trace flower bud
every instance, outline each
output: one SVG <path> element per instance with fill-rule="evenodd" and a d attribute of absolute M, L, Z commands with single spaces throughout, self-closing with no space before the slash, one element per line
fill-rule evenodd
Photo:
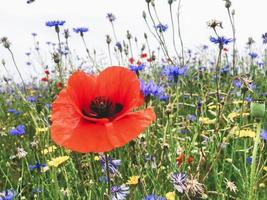
<path fill-rule="evenodd" d="M 253 101 L 255 102 L 251 102 L 250 107 L 250 111 L 252 116 L 256 118 L 262 119 L 264 117 L 265 113 L 265 102 L 261 101 Z"/>

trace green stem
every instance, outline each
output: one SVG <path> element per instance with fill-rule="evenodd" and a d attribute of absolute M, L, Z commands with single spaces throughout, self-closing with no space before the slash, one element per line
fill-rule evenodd
<path fill-rule="evenodd" d="M 105 158 L 106 172 L 107 176 L 108 188 L 108 194 L 110 200 L 111 198 L 111 185 L 110 174 L 109 169 L 108 156 L 106 152 L 104 154 Z"/>
<path fill-rule="evenodd" d="M 256 161 L 258 149 L 258 146 L 260 142 L 260 137 L 261 125 L 261 121 L 259 121 L 257 125 L 257 129 L 256 136 L 254 140 L 254 144 L 252 158 L 252 163 L 250 177 L 250 181 L 249 196 L 248 200 L 254 200 L 256 192 L 255 194 L 256 185 L 255 181 L 256 167 Z"/>

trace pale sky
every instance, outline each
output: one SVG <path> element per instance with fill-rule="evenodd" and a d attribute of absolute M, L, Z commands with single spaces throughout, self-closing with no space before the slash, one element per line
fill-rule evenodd
<path fill-rule="evenodd" d="M 113 13 L 117 18 L 115 26 L 119 40 L 125 39 L 126 31 L 129 30 L 133 35 L 138 37 L 140 42 L 143 42 L 143 34 L 148 31 L 142 16 L 142 11 L 147 9 L 145 0 L 45 0 L 37 0 L 31 4 L 26 3 L 27 0 L 0 0 L 1 9 L 0 20 L 1 24 L 0 29 L 0 37 L 7 36 L 12 44 L 12 49 L 16 57 L 19 67 L 27 77 L 32 71 L 31 67 L 27 66 L 25 52 L 29 51 L 33 47 L 32 32 L 37 33 L 40 43 L 41 51 L 46 48 L 45 42 L 48 41 L 56 42 L 56 36 L 53 28 L 49 28 L 45 26 L 45 22 L 51 20 L 67 20 L 63 28 L 70 28 L 82 26 L 90 28 L 90 30 L 86 35 L 86 40 L 91 50 L 95 48 L 97 52 L 106 53 L 105 35 L 109 33 L 112 37 L 112 30 L 109 22 L 106 18 L 106 14 L 109 12 Z M 221 0 L 182 0 L 181 17 L 181 22 L 182 34 L 185 46 L 193 49 L 202 44 L 209 44 L 209 36 L 214 33 L 208 28 L 206 22 L 212 19 L 222 20 L 224 28 L 219 33 L 231 38 L 231 32 L 229 19 L 227 15 L 227 11 L 224 6 L 225 2 Z M 265 21 L 267 18 L 267 0 L 232 0 L 236 15 L 235 14 L 238 47 L 243 49 L 248 37 L 252 36 L 260 47 L 261 45 L 261 34 L 267 32 L 267 27 Z M 162 23 L 170 25 L 169 6 L 166 0 L 156 0 L 156 5 Z M 84 51 L 80 38 L 76 34 L 71 31 L 70 46 L 76 49 L 80 49 L 83 55 Z M 5 59 L 11 72 L 15 71 L 9 55 L 4 47 L 0 46 L 0 59 Z M 169 29 L 167 35 L 171 40 L 171 29 Z M 1 65 L 0 70 L 1 77 L 4 72 Z M 152 43 L 156 42 L 150 36 Z M 51 60 L 47 55 L 46 59 Z"/>

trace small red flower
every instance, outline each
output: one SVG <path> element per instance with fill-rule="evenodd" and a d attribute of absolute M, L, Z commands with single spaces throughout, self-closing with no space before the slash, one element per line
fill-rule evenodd
<path fill-rule="evenodd" d="M 182 153 L 176 158 L 176 162 L 178 166 L 180 166 L 184 160 L 185 159 L 185 155 L 186 154 Z"/>
<path fill-rule="evenodd" d="M 147 56 L 147 54 L 145 53 L 143 53 L 139 56 L 142 58 L 146 58 Z"/>
<path fill-rule="evenodd" d="M 47 77 L 43 77 L 42 79 L 41 77 L 41 81 L 46 82 L 48 82 L 48 78 Z"/>
<path fill-rule="evenodd" d="M 133 112 L 133 110 L 144 104 L 144 98 L 140 94 L 140 83 L 135 73 L 124 67 L 109 67 L 103 71 L 97 76 L 89 75 L 81 71 L 78 71 L 71 75 L 65 88 L 60 92 L 53 104 L 52 111 L 52 125 L 51 127 L 52 139 L 58 144 L 74 151 L 86 153 L 87 152 L 105 152 L 110 151 L 115 148 L 123 146 L 135 138 L 148 126 L 155 120 L 155 114 L 152 108 L 149 108 Z"/>
<path fill-rule="evenodd" d="M 136 61 L 135 60 L 132 56 L 130 59 L 129 57 L 129 63 L 132 64 Z"/>
<path fill-rule="evenodd" d="M 226 47 L 224 48 L 223 49 L 224 52 L 228 52 L 228 50 Z"/>
<path fill-rule="evenodd" d="M 56 85 L 57 89 L 59 89 L 59 90 L 63 88 L 63 84 L 61 82 L 57 82 Z"/>
<path fill-rule="evenodd" d="M 44 71 L 46 75 L 49 75 L 50 74 L 49 70 L 46 70 Z"/>
<path fill-rule="evenodd" d="M 136 64 L 139 65 L 143 64 L 141 62 L 141 61 L 138 60 Z"/>

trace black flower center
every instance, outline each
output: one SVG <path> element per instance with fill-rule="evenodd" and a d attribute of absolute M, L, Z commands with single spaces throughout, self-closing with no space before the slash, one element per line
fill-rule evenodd
<path fill-rule="evenodd" d="M 97 96 L 99 97 L 96 97 L 91 101 L 89 105 L 90 111 L 89 113 L 85 112 L 84 113 L 86 116 L 96 118 L 109 118 L 114 116 L 121 111 L 123 107 L 122 104 L 118 103 L 114 103 L 109 99 L 107 97 L 101 96 Z"/>

